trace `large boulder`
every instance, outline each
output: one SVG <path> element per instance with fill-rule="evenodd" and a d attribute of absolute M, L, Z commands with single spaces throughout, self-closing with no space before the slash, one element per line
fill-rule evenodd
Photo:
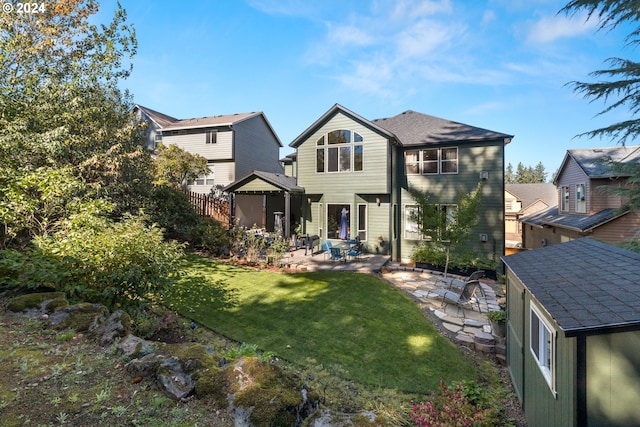
<path fill-rule="evenodd" d="M 129 335 L 131 324 L 131 319 L 128 313 L 121 310 L 117 310 L 110 315 L 104 322 L 95 324 L 93 328 L 90 331 L 94 336 L 99 337 L 99 343 L 103 346 L 109 346 L 113 344 L 117 338 L 123 338 Z"/>
<path fill-rule="evenodd" d="M 83 332 L 92 330 L 96 330 L 105 322 L 109 315 L 108 309 L 102 304 L 81 303 L 56 309 L 48 318 L 49 324 L 59 329 L 71 329 L 79 332 Z"/>
<path fill-rule="evenodd" d="M 118 343 L 116 348 L 117 354 L 125 356 L 130 359 L 136 359 L 155 352 L 158 346 L 154 343 L 143 339 L 131 334 L 129 334 Z"/>
<path fill-rule="evenodd" d="M 57 309 L 67 307 L 69 304 L 63 292 L 45 292 L 41 293 L 35 293 L 27 294 L 16 297 L 9 301 L 7 308 L 8 313 L 17 314 L 30 318 L 37 319 L 46 318 Z"/>
<path fill-rule="evenodd" d="M 158 383 L 167 394 L 177 400 L 183 400 L 192 394 L 195 388 L 195 383 L 190 374 L 186 373 L 181 360 L 176 357 L 169 357 L 160 363 L 157 374 Z"/>

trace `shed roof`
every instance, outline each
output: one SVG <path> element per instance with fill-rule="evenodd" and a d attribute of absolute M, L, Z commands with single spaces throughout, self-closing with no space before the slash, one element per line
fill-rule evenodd
<path fill-rule="evenodd" d="M 393 117 L 376 119 L 371 121 L 396 135 L 403 146 L 410 146 L 448 142 L 473 141 L 505 139 L 505 144 L 509 142 L 513 136 L 437 117 L 413 111 L 407 110 Z"/>
<path fill-rule="evenodd" d="M 502 257 L 503 261 L 554 319 L 567 336 L 586 335 L 619 328 L 640 328 L 640 254 L 623 249 L 588 238 L 582 238 L 564 243 Z"/>
<path fill-rule="evenodd" d="M 267 187 L 273 186 L 274 187 L 281 191 L 294 192 L 304 192 L 304 188 L 297 185 L 297 181 L 296 178 L 284 175 L 285 174 L 260 171 L 255 170 L 225 187 L 223 190 L 227 192 L 238 192 L 240 188 L 248 183 L 256 180 L 260 180 L 265 183 L 268 184 L 264 191 L 268 192 Z"/>

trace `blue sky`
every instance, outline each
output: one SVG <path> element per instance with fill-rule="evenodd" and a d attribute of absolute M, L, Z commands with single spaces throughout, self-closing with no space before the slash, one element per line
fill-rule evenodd
<path fill-rule="evenodd" d="M 550 175 L 558 168 L 567 149 L 615 145 L 609 140 L 573 138 L 578 134 L 627 118 L 624 110 L 596 117 L 605 104 L 586 100 L 565 84 L 572 81 L 591 81 L 590 72 L 604 68 L 607 57 L 631 58 L 638 53 L 623 43 L 629 28 L 597 32 L 597 20 L 556 14 L 567 1 L 537 0 L 448 0 L 434 1 L 404 0 L 206 0 L 170 1 L 120 0 L 136 30 L 139 47 L 132 76 L 122 84 L 134 95 L 134 102 L 179 118 L 263 111 L 283 143 L 282 156 L 292 152 L 288 144 L 336 102 L 368 119 L 390 117 L 408 109 L 516 136 L 506 149 L 506 163 L 534 166 L 541 161 Z M 98 19 L 103 22 L 112 14 L 113 3 L 104 1 Z"/>

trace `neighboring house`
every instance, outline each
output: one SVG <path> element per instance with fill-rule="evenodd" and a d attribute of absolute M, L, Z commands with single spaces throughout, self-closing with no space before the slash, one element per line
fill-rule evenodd
<path fill-rule="evenodd" d="M 640 426 L 640 293 L 640 255 L 590 238 L 580 238 L 569 242 L 519 253 L 502 258 L 506 266 L 507 304 L 507 364 L 514 387 L 530 427 L 563 426 Z"/>
<path fill-rule="evenodd" d="M 551 183 L 525 183 L 523 184 L 505 184 L 505 243 L 507 254 L 513 249 L 517 250 L 522 247 L 522 232 L 520 220 L 523 216 L 529 215 L 557 205 L 557 191 L 555 186 Z"/>
<path fill-rule="evenodd" d="M 365 250 L 390 254 L 393 260 L 408 260 L 423 237 L 409 217 L 418 207 L 407 191 L 409 185 L 428 191 L 444 210 L 452 212 L 459 194 L 473 191 L 480 181 L 484 181 L 482 211 L 471 247 L 497 262 L 504 251 L 504 190 L 504 145 L 510 142 L 512 136 L 410 111 L 385 119 L 367 120 L 337 103 L 289 144 L 297 151 L 283 161 L 296 179 L 295 199 L 300 201 L 300 211 L 285 212 L 285 219 L 301 223 L 303 232 L 324 239 L 339 238 L 344 210 L 348 236 L 362 240 Z M 274 184 L 254 174 L 244 180 L 252 182 L 251 189 L 234 183 L 225 189 L 239 196 L 262 187 L 266 195 L 271 193 Z M 286 198 L 292 194 L 288 191 L 283 191 Z"/>
<path fill-rule="evenodd" d="M 522 218 L 523 236 L 523 246 L 528 249 L 536 248 L 559 243 L 582 237 L 589 236 L 608 243 L 614 243 L 626 240 L 634 236 L 640 226 L 640 213 L 621 210 L 624 201 L 618 196 L 602 191 L 601 187 L 610 186 L 625 186 L 629 177 L 616 172 L 607 161 L 609 159 L 615 162 L 625 163 L 630 162 L 640 162 L 640 146 L 576 149 L 568 150 L 556 176 L 554 183 L 558 191 L 558 206 Z"/>
<path fill-rule="evenodd" d="M 198 154 L 208 159 L 209 173 L 199 177 L 188 186 L 190 190 L 199 193 L 209 193 L 214 186 L 226 186 L 241 177 L 255 170 L 283 174 L 283 167 L 278 161 L 281 142 L 264 114 L 259 112 L 225 115 L 179 120 L 139 105 L 135 105 L 134 112 L 138 117 L 149 122 L 149 146 L 155 148 L 157 142 L 161 142 L 166 146 L 173 144 L 193 154 Z"/>

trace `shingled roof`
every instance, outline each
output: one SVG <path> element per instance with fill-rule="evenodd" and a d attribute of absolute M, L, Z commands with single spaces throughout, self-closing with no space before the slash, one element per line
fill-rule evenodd
<path fill-rule="evenodd" d="M 557 205 L 557 189 L 552 183 L 523 183 L 521 184 L 505 184 L 505 189 L 515 196 L 521 201 L 522 207 L 521 211 L 525 210 L 530 206 L 539 200 L 543 202 L 549 207 Z"/>
<path fill-rule="evenodd" d="M 586 175 L 592 178 L 605 178 L 609 177 L 620 176 L 619 172 L 615 171 L 610 162 L 623 163 L 640 163 L 640 146 L 615 146 L 617 147 L 594 148 L 571 149 L 567 151 L 559 170 L 562 171 L 569 158 L 573 158 L 580 168 L 584 171 Z M 560 174 L 560 172 L 556 177 L 556 182 Z"/>
<path fill-rule="evenodd" d="M 522 223 L 541 227 L 546 226 L 554 226 L 580 232 L 587 232 L 591 230 L 628 213 L 628 211 L 620 211 L 614 208 L 608 208 L 591 215 L 585 214 L 559 214 L 557 205 L 555 206 L 533 214 L 522 217 Z"/>
<path fill-rule="evenodd" d="M 640 328 L 640 254 L 626 250 L 588 238 L 580 238 L 572 241 L 502 257 L 503 261 L 507 266 L 555 320 L 567 336 L 585 335 L 613 329 L 628 327 Z"/>
<path fill-rule="evenodd" d="M 135 106 L 143 112 L 152 120 L 161 127 L 169 126 L 171 124 L 180 120 L 173 117 L 146 107 L 136 104 Z"/>
<path fill-rule="evenodd" d="M 504 139 L 506 145 L 513 136 L 449 120 L 409 110 L 389 118 L 374 119 L 372 122 L 396 135 L 403 146 L 407 146 L 431 144 L 446 142 L 472 141 Z"/>

